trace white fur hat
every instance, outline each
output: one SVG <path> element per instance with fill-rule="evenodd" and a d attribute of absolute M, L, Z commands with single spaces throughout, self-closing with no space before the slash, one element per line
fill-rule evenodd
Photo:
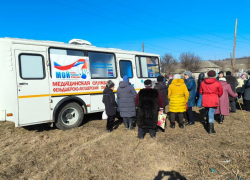
<path fill-rule="evenodd" d="M 226 81 L 226 78 L 222 77 L 223 78 L 219 78 L 219 81 Z"/>
<path fill-rule="evenodd" d="M 181 79 L 181 76 L 179 74 L 175 74 L 173 78 L 174 79 Z"/>

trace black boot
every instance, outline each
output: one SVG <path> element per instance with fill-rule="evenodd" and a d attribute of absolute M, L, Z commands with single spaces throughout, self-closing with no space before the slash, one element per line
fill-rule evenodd
<path fill-rule="evenodd" d="M 220 123 L 221 125 L 221 117 L 218 113 L 218 115 L 216 115 L 216 118 L 219 124 Z"/>
<path fill-rule="evenodd" d="M 184 127 L 183 123 L 180 123 L 179 126 L 182 130 Z"/>
<path fill-rule="evenodd" d="M 216 133 L 214 129 L 214 123 L 209 123 L 209 127 L 208 132 L 210 134 Z"/>
<path fill-rule="evenodd" d="M 170 127 L 173 128 L 175 128 L 175 123 L 170 123 Z"/>
<path fill-rule="evenodd" d="M 125 129 L 128 129 L 129 128 L 128 123 L 124 123 Z"/>
<path fill-rule="evenodd" d="M 220 118 L 220 124 L 222 124 L 224 119 L 224 115 L 221 115 Z"/>
<path fill-rule="evenodd" d="M 135 128 L 133 125 L 133 123 L 129 123 L 129 128 L 130 130 L 134 130 Z"/>

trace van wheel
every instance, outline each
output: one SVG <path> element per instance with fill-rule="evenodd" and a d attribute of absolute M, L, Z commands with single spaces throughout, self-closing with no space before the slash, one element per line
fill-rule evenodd
<path fill-rule="evenodd" d="M 71 103 L 70 103 L 63 105 L 62 106 L 58 111 L 58 112 L 55 124 L 58 129 L 64 130 L 69 129 L 80 126 L 83 121 L 84 115 L 83 108 L 77 103 L 73 102 Z"/>

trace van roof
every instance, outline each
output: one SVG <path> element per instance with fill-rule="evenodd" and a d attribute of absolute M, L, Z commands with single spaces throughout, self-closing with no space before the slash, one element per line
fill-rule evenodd
<path fill-rule="evenodd" d="M 69 44 L 62 42 L 53 41 L 43 40 L 37 40 L 23 39 L 15 38 L 3 37 L 5 38 L 0 38 L 0 42 L 2 41 L 6 41 L 6 40 L 11 42 L 14 44 L 20 44 L 37 45 L 41 45 L 49 47 L 56 47 L 63 48 L 76 49 L 98 51 L 109 52 L 113 52 L 125 54 L 146 55 L 144 56 L 160 56 L 157 54 L 148 53 L 136 51 L 131 51 L 119 49 L 113 48 L 103 48 L 90 45 L 81 45 Z"/>

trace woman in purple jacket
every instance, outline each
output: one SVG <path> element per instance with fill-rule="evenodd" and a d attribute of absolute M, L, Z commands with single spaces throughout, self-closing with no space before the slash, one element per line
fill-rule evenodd
<path fill-rule="evenodd" d="M 235 98 L 239 95 L 238 94 L 233 92 L 231 88 L 230 83 L 229 85 L 224 77 L 218 79 L 221 84 L 223 89 L 223 94 L 219 99 L 219 108 L 218 106 L 215 112 L 218 116 L 218 121 L 221 125 L 223 123 L 224 117 L 229 115 L 229 96 Z"/>

